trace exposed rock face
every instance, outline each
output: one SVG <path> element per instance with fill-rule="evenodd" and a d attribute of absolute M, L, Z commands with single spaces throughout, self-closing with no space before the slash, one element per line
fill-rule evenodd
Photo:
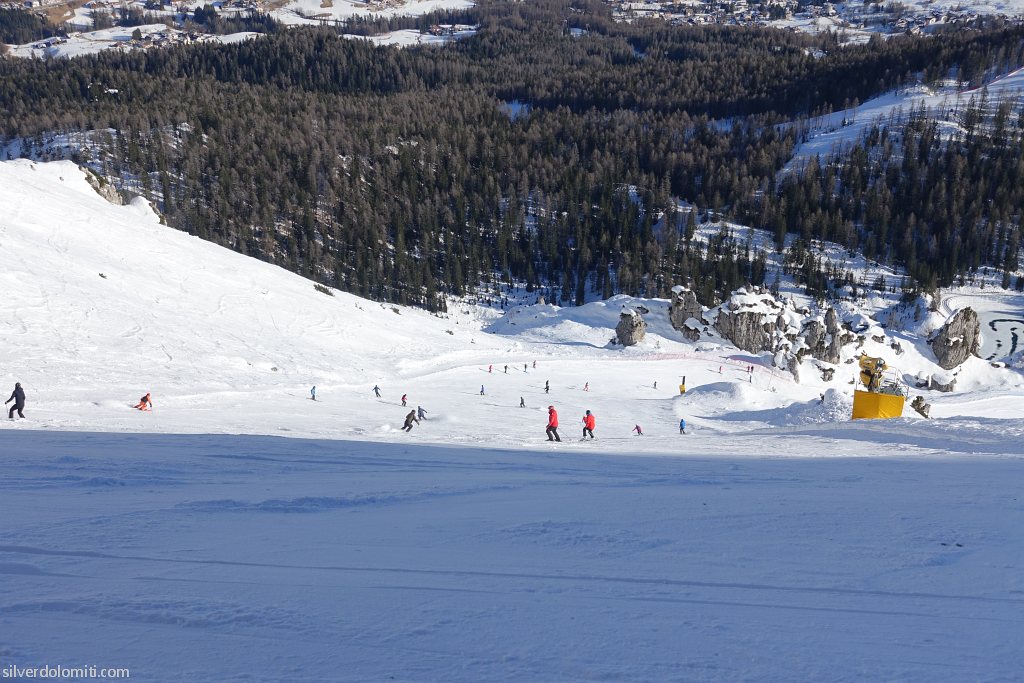
<path fill-rule="evenodd" d="M 699 330 L 686 325 L 687 320 L 694 319 L 702 323 L 703 308 L 692 291 L 680 286 L 673 288 L 673 297 L 669 312 L 669 320 L 674 329 L 682 333 L 684 337 L 692 341 L 698 340 L 700 336 Z"/>
<path fill-rule="evenodd" d="M 772 324 L 764 322 L 762 314 L 756 311 L 729 310 L 724 309 L 719 313 L 716 326 L 720 334 L 741 349 L 753 353 L 758 353 L 772 349 Z"/>
<path fill-rule="evenodd" d="M 625 346 L 629 346 L 634 345 L 642 341 L 646 333 L 646 323 L 638 312 L 630 309 L 626 309 L 621 313 L 619 322 L 616 327 L 616 336 L 619 343 Z"/>
<path fill-rule="evenodd" d="M 944 369 L 951 369 L 961 364 L 971 355 L 977 355 L 979 344 L 980 324 L 976 313 L 971 308 L 967 307 L 956 312 L 936 334 L 929 342 L 940 366 Z"/>
<path fill-rule="evenodd" d="M 87 172 L 85 175 L 88 182 L 100 196 L 110 203 L 116 205 L 125 205 L 124 199 L 115 187 L 109 183 L 101 181 L 95 174 Z"/>
<path fill-rule="evenodd" d="M 824 324 L 817 320 L 812 320 L 805 325 L 803 330 L 806 345 L 811 356 L 819 360 L 832 364 L 839 364 L 842 346 L 844 341 L 842 332 L 838 322 L 838 317 L 833 308 L 829 307 L 825 315 Z"/>
<path fill-rule="evenodd" d="M 830 335 L 835 335 L 840 331 L 840 327 L 837 315 L 834 308 L 830 307 L 829 308 L 825 315 L 825 322 L 826 330 Z"/>

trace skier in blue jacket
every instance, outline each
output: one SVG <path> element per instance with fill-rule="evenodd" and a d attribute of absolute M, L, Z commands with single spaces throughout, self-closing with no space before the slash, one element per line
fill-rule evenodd
<path fill-rule="evenodd" d="M 681 418 L 679 424 L 679 428 L 680 434 L 685 434 L 686 432 L 685 431 L 686 423 L 685 419 Z"/>

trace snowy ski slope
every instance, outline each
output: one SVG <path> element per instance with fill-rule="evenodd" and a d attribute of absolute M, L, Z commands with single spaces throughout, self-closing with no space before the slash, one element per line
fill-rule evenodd
<path fill-rule="evenodd" d="M 1021 485 L 1024 388 L 1020 371 L 970 360 L 953 395 L 929 396 L 940 419 L 849 423 L 850 365 L 828 384 L 808 372 L 799 385 L 758 357 L 712 341 L 684 344 L 667 325 L 662 302 L 618 298 L 567 310 L 543 304 L 515 306 L 507 313 L 465 303 L 443 316 L 316 291 L 310 281 L 162 226 L 144 201 L 118 208 L 101 200 L 72 163 L 0 162 L 0 391 L 20 381 L 28 393 L 27 420 L 0 423 L 0 665 L 129 667 L 133 680 L 153 681 L 972 680 L 1015 680 L 1024 665 L 1024 592 Z M 626 351 L 606 346 L 622 304 L 651 307 L 648 339 Z M 903 332 L 905 374 L 935 369 L 919 336 Z M 563 443 L 550 445 L 542 436 L 549 402 L 560 409 Z M 992 300 L 986 290 L 963 290 L 945 299 L 950 308 Z M 421 404 L 429 414 L 409 435 L 398 429 L 406 412 Z M 578 441 L 583 410 L 597 414 L 597 441 Z M 1004 293 L 991 310 L 1020 310 L 1020 299 Z M 152 414 L 129 407 L 146 391 L 155 399 Z M 869 354 L 888 348 L 868 340 Z"/>

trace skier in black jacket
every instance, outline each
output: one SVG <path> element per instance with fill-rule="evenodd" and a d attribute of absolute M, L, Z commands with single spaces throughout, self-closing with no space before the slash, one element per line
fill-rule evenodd
<path fill-rule="evenodd" d="M 20 383 L 16 383 L 14 390 L 10 398 L 5 403 L 5 405 L 14 400 L 14 405 L 9 412 L 9 419 L 13 419 L 16 410 L 20 418 L 24 418 L 23 410 L 25 403 L 25 393 Z"/>

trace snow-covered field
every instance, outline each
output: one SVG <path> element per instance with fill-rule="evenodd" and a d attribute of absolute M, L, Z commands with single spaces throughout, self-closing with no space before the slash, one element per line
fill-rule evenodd
<path fill-rule="evenodd" d="M 401 47 L 406 47 L 418 45 L 441 45 L 473 35 L 477 30 L 472 26 L 452 26 L 449 32 L 437 35 L 427 32 L 421 32 L 415 29 L 405 29 L 372 36 L 364 36 L 344 34 L 343 37 L 356 40 L 367 40 L 377 45 L 391 45 Z"/>
<path fill-rule="evenodd" d="M 316 291 L 310 281 L 162 226 L 145 202 L 115 207 L 98 197 L 72 163 L 0 162 L 0 342 L 0 391 L 20 381 L 28 394 L 25 419 L 0 424 L 0 665 L 129 667 L 134 680 L 272 681 L 371 680 L 1014 680 L 1024 666 L 1024 506 L 1021 502 L 1024 388 L 1021 371 L 969 360 L 955 394 L 928 396 L 940 420 L 847 421 L 852 366 L 841 365 L 832 383 L 806 371 L 800 384 L 757 357 L 713 340 L 687 344 L 667 325 L 663 302 L 618 298 L 571 309 L 514 304 L 509 311 L 456 302 L 444 316 Z M 622 304 L 649 306 L 649 337 L 628 351 L 607 346 Z M 892 331 L 908 350 L 899 361 L 908 375 L 930 367 L 921 339 Z M 548 404 L 560 409 L 562 444 L 543 439 Z M 597 441 L 579 442 L 581 414 L 588 408 L 598 416 Z M 990 300 L 988 291 L 964 290 L 944 300 L 949 307 Z M 418 405 L 428 418 L 405 434 L 401 419 Z M 1020 310 L 1020 300 L 1005 292 L 992 310 Z M 130 408 L 147 391 L 156 405 L 150 414 Z M 864 349 L 881 354 L 888 347 L 869 340 Z"/>
<path fill-rule="evenodd" d="M 438 11 L 465 9 L 474 5 L 471 0 L 422 0 L 367 2 L 359 0 L 291 0 L 282 7 L 271 12 L 275 19 L 291 25 L 316 24 L 323 20 L 343 20 L 355 17 L 380 17 L 419 16 Z"/>
<path fill-rule="evenodd" d="M 187 32 L 161 24 L 152 24 L 135 27 L 116 27 L 94 31 L 70 33 L 66 39 L 49 39 L 11 47 L 11 54 L 16 57 L 27 58 L 70 58 L 97 53 L 111 49 L 129 50 L 146 48 L 161 44 L 173 44 L 187 39 Z M 227 35 L 200 34 L 196 40 L 225 43 L 225 44 L 239 42 L 262 34 L 251 32 L 243 32 Z M 132 35 L 137 28 L 142 37 L 143 41 L 134 41 Z"/>

